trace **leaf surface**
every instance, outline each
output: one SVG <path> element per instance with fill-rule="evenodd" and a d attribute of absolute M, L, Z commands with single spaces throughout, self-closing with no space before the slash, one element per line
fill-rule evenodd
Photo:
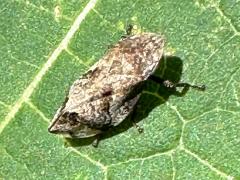
<path fill-rule="evenodd" d="M 0 72 L 0 179 L 163 179 L 223 179 L 240 178 L 240 79 L 240 25 L 240 2 L 236 0 L 208 1 L 201 0 L 195 1 L 184 0 L 180 1 L 142 1 L 83 0 L 39 1 L 10 0 L 0 2 L 0 51 L 1 55 Z M 117 42 L 124 33 L 124 26 L 129 23 L 134 24 L 138 32 L 154 32 L 164 35 L 167 42 L 164 53 L 176 57 L 160 60 L 164 67 L 156 72 L 164 77 L 194 84 L 204 84 L 208 87 L 204 93 L 191 89 L 182 97 L 175 96 L 156 83 L 150 82 L 146 85 L 136 110 L 136 117 L 138 124 L 144 128 L 144 133 L 140 134 L 130 124 L 129 119 L 104 137 L 98 148 L 93 148 L 90 143 L 91 139 L 70 141 L 66 147 L 64 138 L 47 133 L 47 129 L 49 122 L 63 101 L 70 85 L 93 64 L 104 55 L 108 46 Z"/>

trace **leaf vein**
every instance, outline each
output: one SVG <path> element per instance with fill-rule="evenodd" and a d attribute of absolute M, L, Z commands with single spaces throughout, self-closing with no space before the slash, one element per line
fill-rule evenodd
<path fill-rule="evenodd" d="M 185 148 L 182 148 L 182 150 L 186 152 L 186 153 L 190 155 L 196 159 L 204 165 L 206 166 L 211 170 L 223 177 L 229 180 L 232 179 L 233 179 L 233 177 L 229 175 L 228 175 L 225 173 L 219 170 L 212 165 L 207 161 L 201 158 L 196 154 Z"/>
<path fill-rule="evenodd" d="M 178 117 L 182 122 L 183 123 L 181 128 L 181 132 L 179 142 L 179 146 L 180 148 L 184 147 L 183 138 L 185 127 L 187 123 L 187 122 L 177 109 L 177 107 L 175 106 L 169 105 L 171 104 L 167 102 L 167 105 L 176 113 Z"/>
<path fill-rule="evenodd" d="M 69 147 L 69 149 L 70 151 L 75 153 L 79 155 L 87 160 L 93 164 L 99 167 L 104 171 L 102 172 L 106 172 L 107 170 L 107 166 L 106 166 L 98 161 L 95 160 L 88 156 L 88 155 L 80 153 L 77 149 L 73 147 Z"/>
<path fill-rule="evenodd" d="M 239 99 L 235 85 L 233 83 L 232 87 L 233 85 L 233 92 L 236 103 L 236 104 L 239 108 L 240 105 L 240 103 Z"/>
<path fill-rule="evenodd" d="M 107 167 L 111 167 L 120 165 L 136 161 L 144 161 L 148 159 L 150 159 L 156 157 L 157 157 L 165 155 L 170 156 L 173 152 L 175 149 L 173 149 L 163 152 L 156 153 L 152 155 L 145 157 L 135 158 L 131 158 L 125 161 L 120 162 L 113 164 L 108 165 Z"/>
<path fill-rule="evenodd" d="M 12 55 L 11 54 L 11 58 L 13 58 L 13 59 L 18 61 L 18 63 L 22 63 L 35 68 L 35 69 L 39 69 L 40 68 L 36 65 L 32 63 L 22 60 L 21 60 L 17 58 Z"/>
<path fill-rule="evenodd" d="M 20 1 L 16 1 L 16 2 L 23 3 L 27 6 L 29 6 L 34 9 L 41 11 L 43 11 L 51 15 L 53 15 L 53 18 L 55 16 L 54 12 L 49 11 L 49 10 L 42 6 L 39 7 L 32 3 L 28 1 L 24 2 Z M 64 15 L 61 15 L 60 17 L 65 20 L 72 22 L 74 20 Z"/>
<path fill-rule="evenodd" d="M 227 39 L 227 40 L 220 44 L 220 46 L 216 49 L 208 56 L 204 62 L 203 69 L 202 67 L 200 72 L 199 70 L 199 72 L 195 77 L 193 80 L 193 85 L 196 81 L 201 75 L 205 70 L 208 66 L 209 67 L 208 61 L 216 54 L 226 45 L 235 37 L 236 37 L 236 34 L 234 34 L 234 35 Z"/>
<path fill-rule="evenodd" d="M 78 30 L 81 23 L 85 18 L 88 13 L 90 12 L 97 2 L 97 0 L 90 0 L 86 6 L 76 19 L 64 38 L 59 45 L 53 52 L 49 58 L 37 74 L 33 79 L 33 80 L 29 85 L 24 91 L 20 98 L 17 100 L 15 104 L 5 118 L 0 124 L 0 135 L 4 129 L 10 122 L 15 116 L 15 115 L 19 110 L 24 102 L 27 101 L 32 94 L 35 89 L 38 85 L 42 78 L 48 71 L 52 65 L 53 65 L 57 58 L 64 49 L 66 49 L 70 41 L 73 37 L 77 30 Z"/>
<path fill-rule="evenodd" d="M 176 169 L 174 163 L 174 159 L 173 154 L 170 154 L 170 156 L 172 164 L 172 172 L 173 170 L 172 180 L 175 180 L 176 178 Z"/>
<path fill-rule="evenodd" d="M 49 123 L 50 119 L 46 117 L 44 113 L 40 110 L 39 110 L 37 106 L 36 106 L 29 100 L 30 101 L 26 101 L 26 105 L 27 103 L 31 109 L 32 108 L 45 122 Z"/>
<path fill-rule="evenodd" d="M 240 68 L 239 66 L 238 68 L 237 68 L 233 71 L 232 71 L 231 75 L 224 88 L 222 91 L 220 98 L 221 101 L 220 102 L 224 101 L 223 100 L 224 95 L 226 92 L 226 91 L 230 84 L 233 80 L 236 74 L 239 72 Z"/>
<path fill-rule="evenodd" d="M 192 118 L 186 121 L 189 123 L 196 120 L 197 119 L 202 117 L 208 114 L 213 112 L 218 111 L 218 107 L 217 107 L 215 108 L 214 108 L 208 111 L 206 111 L 200 114 L 195 117 Z"/>
<path fill-rule="evenodd" d="M 90 68 L 88 64 L 87 66 L 86 62 L 85 64 L 84 61 L 83 61 L 76 55 L 68 48 L 66 48 L 65 51 L 76 60 L 81 64 L 85 66 L 86 68 Z"/>
<path fill-rule="evenodd" d="M 0 101 L 0 105 L 1 105 L 7 108 L 10 108 L 11 106 L 2 101 Z"/>
<path fill-rule="evenodd" d="M 22 162 L 17 161 L 7 150 L 6 148 L 2 148 L 5 153 L 6 154 L 10 157 L 12 161 L 16 162 L 18 164 L 23 165 L 24 169 L 26 169 L 28 173 L 32 174 L 32 173 L 26 164 Z"/>
<path fill-rule="evenodd" d="M 240 36 L 240 32 L 238 31 L 236 26 L 233 24 L 231 19 L 225 15 L 224 11 L 217 5 L 214 5 L 214 7 L 218 13 L 219 13 L 222 18 L 223 16 L 223 19 L 225 19 L 232 29 L 237 36 Z"/>

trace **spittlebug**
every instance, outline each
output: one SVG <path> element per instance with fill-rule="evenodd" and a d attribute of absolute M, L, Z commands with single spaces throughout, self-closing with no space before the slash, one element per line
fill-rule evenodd
<path fill-rule="evenodd" d="M 111 127 L 119 125 L 129 114 L 132 111 L 140 96 L 140 92 L 132 97 L 129 95 L 137 85 L 146 80 L 153 74 L 158 65 L 160 60 L 163 55 L 164 39 L 162 36 L 154 33 L 141 33 L 143 34 L 131 35 L 124 37 L 116 44 L 111 47 L 101 59 L 88 70 L 88 72 L 75 81 L 71 87 L 64 103 L 59 109 L 54 117 L 52 122 L 49 128 L 49 132 L 53 133 L 62 134 L 68 137 L 77 138 L 83 138 L 95 136 L 102 133 Z M 170 83 L 167 83 L 167 86 L 175 86 Z"/>

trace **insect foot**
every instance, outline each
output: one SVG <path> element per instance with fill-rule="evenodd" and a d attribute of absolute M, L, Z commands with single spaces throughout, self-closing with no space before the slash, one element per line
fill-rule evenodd
<path fill-rule="evenodd" d="M 133 26 L 132 24 L 128 24 L 125 31 L 126 31 L 124 35 L 121 36 L 122 39 L 126 38 L 132 34 Z"/>

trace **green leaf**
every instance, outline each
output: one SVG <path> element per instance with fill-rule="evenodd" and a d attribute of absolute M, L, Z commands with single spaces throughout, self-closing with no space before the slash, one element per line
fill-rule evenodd
<path fill-rule="evenodd" d="M 138 179 L 223 179 L 240 178 L 240 82 L 240 22 L 240 2 L 236 0 L 215 0 L 207 1 L 203 0 L 193 1 L 185 0 L 179 1 L 155 0 L 149 1 L 137 0 L 122 1 L 102 0 L 57 0 L 53 1 L 41 0 L 32 1 L 16 0 L 9 0 L 0 2 L 0 51 L 1 55 L 0 66 L 0 179 Z M 138 104 L 135 117 L 139 125 L 145 129 L 141 135 L 131 125 L 129 119 L 108 133 L 100 143 L 99 148 L 93 148 L 90 144 L 92 139 L 71 140 L 66 147 L 64 138 L 47 133 L 47 129 L 49 122 L 62 102 L 70 85 L 105 53 L 108 46 L 118 41 L 124 32 L 124 26 L 129 23 L 134 24 L 137 31 L 163 34 L 167 42 L 164 53 L 175 57 L 167 57 L 161 61 L 163 68 L 158 69 L 157 74 L 175 81 L 179 80 L 193 84 L 204 84 L 208 87 L 205 93 L 191 89 L 182 97 L 175 96 L 165 88 L 150 81 L 145 88 Z"/>

